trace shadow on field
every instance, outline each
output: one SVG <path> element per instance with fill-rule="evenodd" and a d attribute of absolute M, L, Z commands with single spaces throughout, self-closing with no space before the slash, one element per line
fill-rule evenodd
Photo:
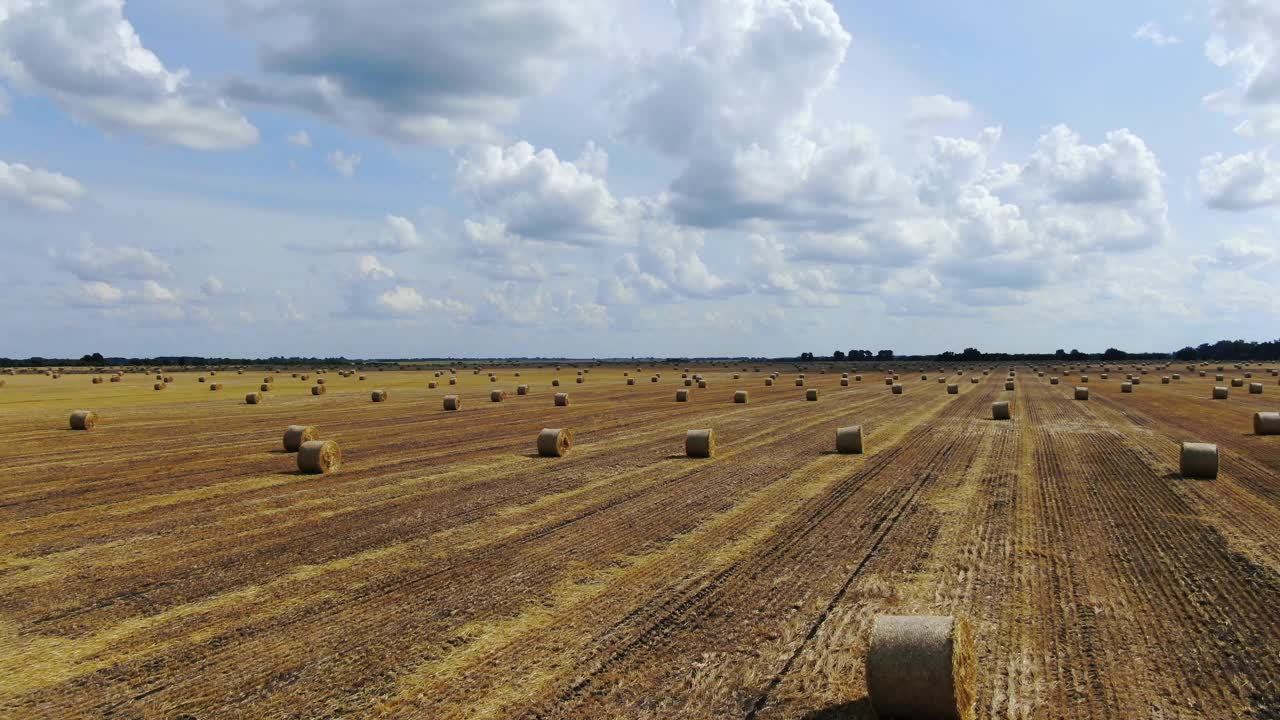
<path fill-rule="evenodd" d="M 872 720 L 877 717 L 867 696 L 855 701 L 833 705 L 818 709 L 804 715 L 802 720 Z"/>

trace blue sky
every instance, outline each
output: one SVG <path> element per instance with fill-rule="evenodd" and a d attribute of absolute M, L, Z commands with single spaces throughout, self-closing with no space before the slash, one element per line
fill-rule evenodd
<path fill-rule="evenodd" d="M 411 356 L 434 355 L 776 355 L 863 348 L 929 353 L 972 346 L 991 351 L 1166 349 L 1223 338 L 1270 339 L 1280 325 L 1279 162 L 1270 156 L 1280 126 L 1280 3 L 1255 0 L 1106 3 L 883 3 L 812 0 L 680 0 L 673 2 L 371 0 L 358 6 L 335 0 L 223 0 L 205 3 L 103 0 L 0 0 L 0 292 L 11 311 L 0 316 L 0 355 L 150 354 Z"/>

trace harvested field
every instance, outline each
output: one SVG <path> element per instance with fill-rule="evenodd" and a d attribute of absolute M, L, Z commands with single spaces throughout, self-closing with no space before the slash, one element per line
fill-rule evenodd
<path fill-rule="evenodd" d="M 20 373 L 0 393 L 0 717 L 43 718 L 871 718 L 863 668 L 875 614 L 957 615 L 969 618 L 975 639 L 978 718 L 1280 718 L 1280 436 L 1253 435 L 1253 413 L 1279 410 L 1275 394 L 1238 393 L 1214 402 L 1212 374 L 1122 393 L 1116 382 L 1094 384 L 1089 402 L 1075 402 L 1072 388 L 1019 366 L 1015 391 L 1004 391 L 1004 367 L 975 383 L 926 384 L 901 395 L 811 368 L 803 387 L 763 382 L 776 367 L 692 367 L 712 388 L 753 387 L 749 405 L 705 395 L 685 404 L 671 401 L 680 369 L 631 364 L 624 369 L 658 381 L 626 385 L 623 366 L 595 366 L 566 408 L 553 406 L 552 368 L 502 366 L 497 381 L 458 368 L 459 411 L 445 411 L 421 372 L 368 372 L 395 401 L 370 403 L 370 383 L 331 374 L 320 396 L 304 381 L 275 383 L 263 405 L 244 404 L 263 372 L 225 373 L 227 392 L 213 393 L 185 372 L 162 394 L 140 373 L 101 385 Z M 341 447 L 342 467 L 330 474 L 302 474 L 280 442 L 284 427 L 314 424 Z M 1216 444 L 1222 460 L 1216 480 L 1186 480 L 1177 473 L 1183 440 Z M 562 458 L 540 458 L 532 441 L 546 427 L 571 429 L 574 449 Z M 685 432 L 714 428 L 717 450 L 710 460 L 685 457 Z M 865 453 L 838 454 L 831 444 L 836 428 L 861 424 Z M 69 430 L 68 413 L 92 407 L 99 419 L 92 433 Z M 514 371 L 529 392 L 488 403 L 490 392 L 515 389 Z M 1012 420 L 992 421 L 992 402 L 1012 400 Z"/>

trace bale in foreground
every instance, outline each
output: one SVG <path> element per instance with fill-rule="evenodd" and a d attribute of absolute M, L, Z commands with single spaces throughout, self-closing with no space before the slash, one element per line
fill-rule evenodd
<path fill-rule="evenodd" d="M 1254 432 L 1257 435 L 1280 435 L 1280 412 L 1258 412 L 1254 414 L 1253 422 Z"/>
<path fill-rule="evenodd" d="M 245 404 L 258 404 L 261 402 L 263 395 L 259 392 L 251 392 L 246 394 L 245 399 Z"/>
<path fill-rule="evenodd" d="M 1089 398 L 1089 389 L 1086 387 L 1077 386 L 1074 391 L 1074 400 L 1083 400 L 1087 401 Z"/>
<path fill-rule="evenodd" d="M 541 430 L 537 438 L 537 450 L 539 455 L 543 457 L 561 457 L 567 454 L 573 443 L 573 434 L 571 430 L 546 428 Z"/>
<path fill-rule="evenodd" d="M 734 392 L 733 401 L 735 403 L 742 404 L 746 404 L 748 401 L 748 392 L 745 390 L 739 390 Z"/>
<path fill-rule="evenodd" d="M 1180 474 L 1184 477 L 1192 478 L 1215 479 L 1218 473 L 1219 457 L 1217 445 L 1208 443 L 1182 442 L 1180 452 Z"/>
<path fill-rule="evenodd" d="M 97 414 L 93 411 L 77 410 L 72 412 L 69 421 L 71 429 L 88 431 L 94 429 L 98 420 Z"/>
<path fill-rule="evenodd" d="M 860 425 L 837 428 L 836 439 L 836 452 L 843 454 L 861 454 L 863 451 L 863 444 L 862 429 Z"/>
<path fill-rule="evenodd" d="M 710 429 L 695 429 L 687 431 L 686 438 L 686 455 L 691 458 L 711 458 L 714 454 L 715 448 L 714 431 Z"/>
<path fill-rule="evenodd" d="M 313 474 L 323 474 L 338 470 L 342 464 L 341 452 L 336 442 L 332 440 L 313 440 L 302 443 L 297 454 L 297 464 L 300 471 Z"/>
<path fill-rule="evenodd" d="M 972 631 L 966 619 L 947 616 L 902 616 L 880 615 L 875 618 L 866 661 L 866 681 L 870 700 L 877 716 L 926 720 L 973 720 L 976 676 Z"/>
<path fill-rule="evenodd" d="M 461 405 L 460 397 L 456 395 L 446 395 L 443 400 L 443 409 L 446 411 L 456 411 L 460 409 Z"/>
<path fill-rule="evenodd" d="M 1011 418 L 1010 405 L 1009 401 L 999 401 L 992 404 L 992 416 L 994 420 L 1008 420 Z"/>
<path fill-rule="evenodd" d="M 375 390 L 371 392 L 371 402 L 384 402 L 388 400 L 389 396 L 387 390 Z"/>
<path fill-rule="evenodd" d="M 319 433 L 317 428 L 313 426 L 301 425 L 290 425 L 284 434 L 283 439 L 283 445 L 286 452 L 297 452 L 304 443 L 319 439 Z"/>

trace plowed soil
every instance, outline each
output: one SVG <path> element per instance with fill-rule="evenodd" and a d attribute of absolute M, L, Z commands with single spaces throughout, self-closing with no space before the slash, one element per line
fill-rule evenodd
<path fill-rule="evenodd" d="M 709 380 L 687 403 L 674 402 L 680 371 L 603 366 L 575 384 L 573 369 L 501 368 L 498 383 L 468 370 L 431 391 L 432 372 L 369 372 L 367 381 L 327 374 L 328 394 L 313 397 L 310 383 L 279 372 L 262 405 L 243 404 L 265 373 L 218 372 L 221 393 L 183 372 L 161 393 L 144 374 L 93 386 L 86 375 L 8 377 L 0 392 L 0 718 L 109 718 L 871 718 L 863 665 L 872 617 L 878 613 L 964 614 L 973 621 L 978 643 L 979 718 L 1280 718 L 1280 438 L 1252 435 L 1252 413 L 1280 409 L 1277 378 L 1255 369 L 1263 396 L 1235 387 L 1227 401 L 1210 400 L 1214 379 L 1190 373 L 1166 386 L 1149 374 L 1131 395 L 1091 372 L 1091 400 L 1073 401 L 1074 375 L 1057 385 L 1020 368 L 1015 391 L 1005 391 L 1003 366 L 976 385 L 951 372 L 960 394 L 948 395 L 935 376 L 903 375 L 904 394 L 893 395 L 876 372 L 840 388 L 840 373 L 808 373 L 806 388 L 795 387 L 792 367 L 766 388 L 764 371 L 693 367 Z M 333 475 L 301 475 L 280 436 L 291 423 L 311 424 L 341 445 L 345 465 Z M 1180 440 L 1218 443 L 1223 465 L 1217 480 L 1187 480 L 1177 473 Z M 572 428 L 578 442 L 564 459 L 537 458 L 534 438 L 543 427 Z M 717 455 L 705 461 L 684 457 L 685 430 L 710 427 L 717 434 Z M 835 429 L 861 423 L 867 454 L 834 454 Z M 101 423 L 90 433 L 66 429 L 71 410 L 96 409 Z M 992 421 L 990 404 L 1012 399 L 1013 420 Z M 449 393 L 463 396 L 461 412 L 441 410 Z M 569 407 L 553 407 L 555 390 L 571 394 Z M 374 387 L 391 391 L 386 403 L 370 402 Z M 751 391 L 748 405 L 731 402 L 737 389 Z M 494 388 L 508 391 L 504 403 L 488 401 Z"/>

